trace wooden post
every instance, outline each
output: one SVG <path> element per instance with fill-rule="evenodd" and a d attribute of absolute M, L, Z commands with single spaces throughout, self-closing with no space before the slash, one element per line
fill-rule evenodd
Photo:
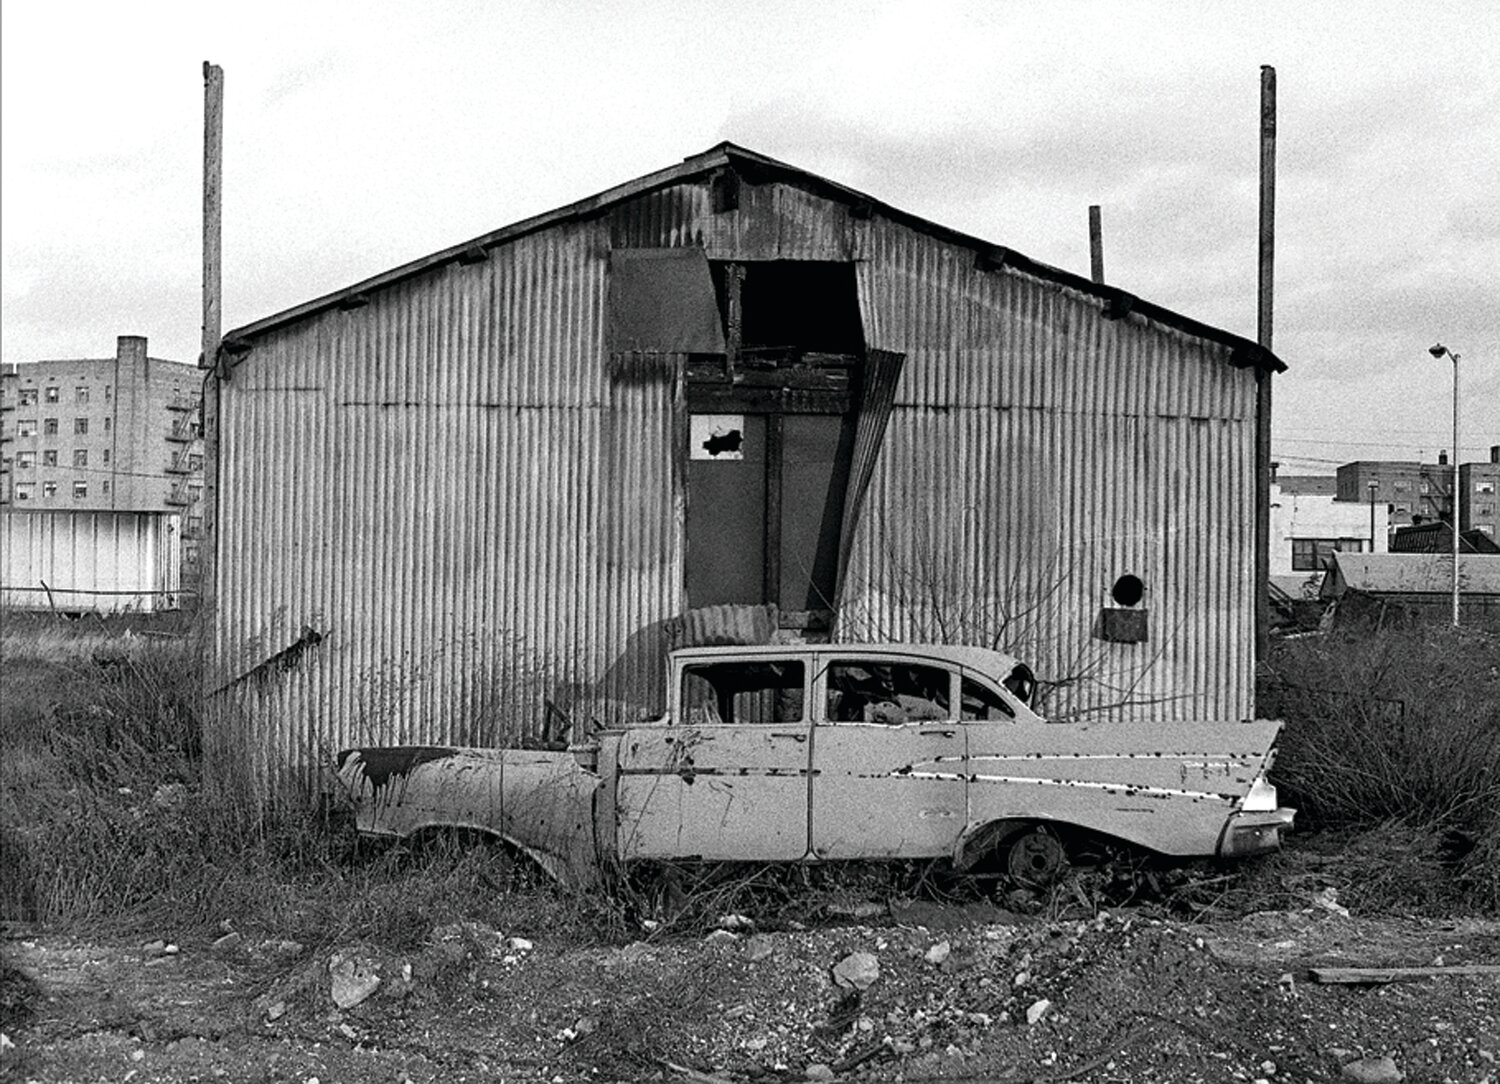
<path fill-rule="evenodd" d="M 1093 283 L 1102 284 L 1104 280 L 1101 210 L 1100 205 L 1089 205 L 1089 223 L 1091 266 L 1091 275 Z"/>
<path fill-rule="evenodd" d="M 200 574 L 199 613 L 205 697 L 203 717 L 207 727 L 211 714 L 206 698 L 209 690 L 217 686 L 215 636 L 217 594 L 219 493 L 219 354 L 221 334 L 221 222 L 223 69 L 206 61 L 202 64 L 205 84 L 204 117 L 202 293 L 202 336 L 200 365 L 205 371 L 202 406 L 204 453 L 204 500 L 203 539 L 200 545 Z"/>
<path fill-rule="evenodd" d="M 1258 343 L 1268 351 L 1272 349 L 1273 327 L 1275 164 L 1276 128 L 1276 76 L 1273 66 L 1261 66 L 1258 328 Z M 1266 662 L 1269 645 L 1269 540 L 1272 373 L 1268 367 L 1257 370 L 1254 580 L 1255 597 L 1255 655 L 1257 663 Z"/>

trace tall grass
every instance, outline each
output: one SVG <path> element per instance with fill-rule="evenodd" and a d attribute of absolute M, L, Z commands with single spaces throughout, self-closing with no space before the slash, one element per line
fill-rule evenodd
<path fill-rule="evenodd" d="M 468 919 L 512 929 L 519 924 L 567 929 L 583 939 L 598 935 L 612 920 L 604 907 L 571 898 L 511 864 L 500 848 L 394 848 L 359 854 L 351 831 L 314 809 L 283 807 L 269 814 L 250 805 L 222 765 L 206 765 L 201 751 L 198 645 L 192 629 L 172 635 L 122 637 L 118 630 L 77 623 L 8 620 L 0 646 L 0 741 L 5 752 L 0 772 L 0 918 L 56 925 L 100 925 L 173 931 L 174 937 L 229 921 L 239 929 L 315 944 L 357 934 L 403 943 L 422 939 L 433 926 Z"/>
<path fill-rule="evenodd" d="M 1500 911 L 1500 636 L 1479 629 L 1415 628 L 1284 641 L 1273 646 L 1270 671 L 1260 684 L 1260 713 L 1286 719 L 1274 776 L 1285 798 L 1300 809 L 1299 827 L 1384 831 L 1395 851 L 1398 839 L 1410 848 L 1425 840 L 1429 864 L 1445 868 L 1473 906 Z"/>

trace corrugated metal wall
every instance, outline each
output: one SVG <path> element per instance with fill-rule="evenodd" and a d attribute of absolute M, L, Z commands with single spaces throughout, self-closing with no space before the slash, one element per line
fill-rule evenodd
<path fill-rule="evenodd" d="M 0 606 L 17 609 L 102 612 L 175 610 L 178 606 L 180 555 L 177 536 L 180 518 L 177 514 L 138 512 L 57 512 L 8 510 L 0 515 Z"/>
<path fill-rule="evenodd" d="M 1069 686 L 1052 694 L 1050 710 L 1159 718 L 1244 717 L 1252 711 L 1254 376 L 1227 364 L 1229 350 L 1138 319 L 1106 320 L 1100 300 L 1012 271 L 977 270 L 971 253 L 897 225 L 875 222 L 858 272 L 868 343 L 908 355 L 897 403 L 852 563 L 841 632 L 853 638 L 941 638 L 995 644 L 1033 661 L 1040 677 Z M 1128 572 L 1144 580 L 1151 638 L 1143 644 L 1110 644 L 1092 635 L 1115 580 Z"/>
<path fill-rule="evenodd" d="M 605 721 L 660 704 L 661 625 L 682 609 L 685 412 L 679 356 L 606 353 L 604 308 L 610 247 L 704 245 L 710 258 L 857 259 L 868 344 L 909 355 L 894 414 L 855 543 L 843 629 L 848 636 L 950 634 L 1011 645 L 1036 657 L 1043 676 L 1083 674 L 1096 682 L 1075 704 L 1109 703 L 1126 686 L 1157 715 L 1240 715 L 1248 710 L 1254 377 L 1225 365 L 1225 350 L 1138 321 L 1103 321 L 1098 302 L 1013 272 L 976 272 L 971 252 L 781 184 L 742 187 L 738 211 L 712 214 L 706 184 L 680 184 L 616 205 L 595 220 L 557 224 L 492 249 L 487 263 L 450 264 L 373 293 L 362 307 L 330 310 L 261 335 L 222 389 L 217 725 L 249 740 L 263 771 L 316 765 L 347 744 L 409 742 L 492 744 L 541 727 L 544 700 Z M 1088 632 L 1115 576 L 1129 570 L 1146 580 L 1153 638 L 1145 645 L 1104 645 Z M 323 637 L 288 664 L 255 669 L 311 631 Z"/>

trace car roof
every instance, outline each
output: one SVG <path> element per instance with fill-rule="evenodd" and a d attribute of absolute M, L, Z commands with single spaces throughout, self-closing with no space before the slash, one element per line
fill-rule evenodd
<path fill-rule="evenodd" d="M 681 648 L 671 653 L 673 660 L 698 661 L 727 661 L 737 659 L 810 657 L 815 654 L 862 657 L 884 656 L 943 663 L 976 671 L 1000 680 L 1009 675 L 1019 662 L 1014 656 L 982 647 L 964 645 L 901 643 L 791 643 L 779 644 L 717 646 Z"/>

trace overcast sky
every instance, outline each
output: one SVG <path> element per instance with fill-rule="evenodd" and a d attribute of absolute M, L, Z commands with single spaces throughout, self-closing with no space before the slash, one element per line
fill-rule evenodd
<path fill-rule="evenodd" d="M 1465 460 L 1500 442 L 1500 2 L 1307 3 L 751 3 L 318 2 L 192 5 L 13 0 L 0 8 L 0 226 L 4 361 L 110 356 L 117 334 L 147 335 L 152 355 L 193 362 L 199 351 L 203 60 L 225 68 L 224 327 L 228 330 L 447 246 L 665 166 L 727 139 L 846 184 L 897 206 L 1078 273 L 1088 274 L 1087 205 L 1102 204 L 1107 279 L 1152 301 L 1252 338 L 1255 334 L 1259 65 L 1274 64 L 1280 84 L 1275 349 L 1291 368 L 1275 385 L 1274 453 L 1286 471 L 1323 473 L 1356 458 L 1433 458 L 1451 443 L 1452 365 L 1426 352 L 1439 339 L 1462 355 Z"/>

